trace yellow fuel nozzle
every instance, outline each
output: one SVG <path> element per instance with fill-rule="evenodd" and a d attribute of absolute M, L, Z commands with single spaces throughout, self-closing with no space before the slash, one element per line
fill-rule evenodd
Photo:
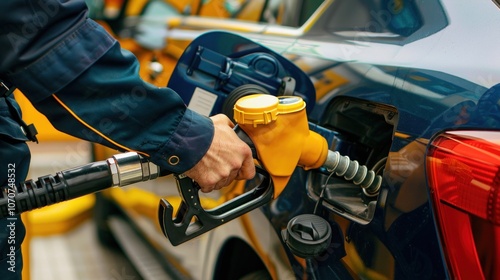
<path fill-rule="evenodd" d="M 306 105 L 302 98 L 295 96 L 283 96 L 277 97 L 272 95 L 256 94 L 243 97 L 237 101 L 234 107 L 234 119 L 242 129 L 248 134 L 255 146 L 259 160 L 264 168 L 270 175 L 274 184 L 274 199 L 280 194 L 287 184 L 296 167 L 301 167 L 307 170 L 321 167 L 326 160 L 328 153 L 328 145 L 326 139 L 317 133 L 309 130 L 308 120 L 305 109 Z"/>

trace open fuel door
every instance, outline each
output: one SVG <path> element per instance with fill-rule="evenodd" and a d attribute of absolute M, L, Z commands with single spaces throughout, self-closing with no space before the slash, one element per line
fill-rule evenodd
<path fill-rule="evenodd" d="M 177 92 L 183 99 L 190 109 L 204 115 L 209 116 L 220 113 L 224 113 L 232 119 L 233 106 L 238 99 L 244 96 L 257 93 L 269 94 L 277 96 L 284 95 L 293 95 L 301 97 L 307 104 L 306 110 L 309 114 L 315 104 L 315 92 L 313 84 L 307 75 L 295 65 L 282 56 L 267 48 L 249 39 L 236 34 L 220 31 L 206 32 L 193 40 L 179 59 L 169 81 L 168 86 Z"/>

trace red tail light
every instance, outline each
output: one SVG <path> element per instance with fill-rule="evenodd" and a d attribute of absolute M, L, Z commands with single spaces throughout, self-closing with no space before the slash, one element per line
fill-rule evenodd
<path fill-rule="evenodd" d="M 500 279 L 500 132 L 470 131 L 456 131 L 442 134 L 432 141 L 427 157 L 427 174 L 430 185 L 434 208 L 436 213 L 444 251 L 452 278 L 457 279 Z"/>

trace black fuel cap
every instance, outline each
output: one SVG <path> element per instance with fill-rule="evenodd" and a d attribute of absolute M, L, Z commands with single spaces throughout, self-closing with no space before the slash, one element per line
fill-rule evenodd
<path fill-rule="evenodd" d="M 305 258 L 309 258 L 317 256 L 324 252 L 329 247 L 331 239 L 332 231 L 330 225 L 326 220 L 319 216 L 311 214 L 305 214 L 294 217 L 289 221 L 286 229 L 281 231 L 283 240 L 287 245 L 293 254 L 299 257 Z"/>

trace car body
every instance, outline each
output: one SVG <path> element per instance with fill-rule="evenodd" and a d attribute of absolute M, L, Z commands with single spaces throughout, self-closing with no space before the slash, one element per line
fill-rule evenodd
<path fill-rule="evenodd" d="M 299 82 L 296 86 L 310 105 L 307 112 L 310 129 L 323 135 L 328 141 L 329 148 L 367 167 L 383 178 L 380 191 L 374 196 L 366 196 L 359 186 L 339 176 L 330 176 L 323 170 L 308 170 L 298 167 L 280 194 L 267 204 L 178 246 L 172 246 L 158 227 L 158 201 L 162 196 L 177 207 L 180 199 L 177 192 L 169 193 L 165 185 L 176 183 L 171 177 L 130 188 L 108 190 L 98 201 L 97 210 L 107 214 L 96 216 L 102 236 L 108 230 L 115 235 L 128 227 L 139 234 L 140 246 L 145 246 L 159 264 L 154 268 L 138 269 L 146 275 L 155 269 L 168 271 L 173 278 L 186 279 L 298 279 L 493 279 L 499 278 L 497 198 L 500 145 L 500 70 L 499 35 L 491 27 L 500 25 L 500 10 L 497 3 L 491 0 L 471 1 L 439 0 L 419 1 L 380 1 L 326 0 L 314 2 L 314 8 L 301 23 L 289 26 L 258 22 L 241 22 L 230 19 L 202 19 L 188 15 L 179 25 L 172 27 L 168 39 L 190 42 L 173 71 L 168 86 L 178 91 L 189 105 L 196 89 L 202 88 L 215 94 L 217 99 L 225 99 L 234 88 L 226 89 L 217 86 L 217 75 L 186 76 L 186 71 L 196 47 L 203 46 L 234 62 L 239 62 L 243 44 L 250 45 L 248 55 L 258 51 L 276 58 L 279 65 L 286 65 L 280 78 L 291 76 Z M 282 235 L 290 220 L 301 215 L 314 215 L 326 220 L 332 230 L 329 246 L 320 253 L 309 257 L 297 256 Z M 237 182 L 233 187 L 202 198 L 206 208 L 214 207 L 237 196 L 250 182 Z M 117 237 L 125 252 L 138 252 L 128 248 L 131 242 Z M 221 104 L 214 103 L 208 114 L 221 112 Z M 239 81 L 242 84 L 267 80 L 258 78 Z M 303 1 L 282 1 L 295 4 Z M 208 32 L 214 29 L 231 31 Z M 118 214 L 109 216 L 109 209 Z"/>

